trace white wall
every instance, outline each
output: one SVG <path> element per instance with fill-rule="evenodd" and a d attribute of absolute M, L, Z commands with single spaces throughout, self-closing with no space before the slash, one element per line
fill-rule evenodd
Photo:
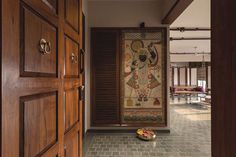
<path fill-rule="evenodd" d="M 88 26 L 89 26 L 88 30 L 88 34 L 87 39 L 90 44 L 90 32 L 91 27 L 139 27 L 140 22 L 145 22 L 147 27 L 155 27 L 162 26 L 161 22 L 163 14 L 163 5 L 161 0 L 151 0 L 125 1 L 127 0 L 121 1 L 115 0 L 109 1 L 105 0 L 93 1 L 88 1 Z M 89 44 L 87 48 L 86 79 L 86 109 L 87 113 L 86 117 L 87 122 L 86 127 L 88 129 L 102 129 L 100 128 L 90 128 L 90 111 L 91 107 L 90 100 L 90 61 L 90 46 Z M 168 128 L 159 128 L 162 129 L 169 129 L 169 104 L 168 107 Z M 169 62 L 170 58 L 168 57 L 168 61 L 167 70 L 169 70 Z M 169 41 L 168 43 L 168 55 L 169 53 Z M 169 81 L 167 81 L 167 87 L 169 87 Z M 106 129 L 111 129 L 110 127 Z M 168 101 L 167 103 L 169 103 L 169 99 Z M 168 77 L 169 79 L 169 72 Z M 102 128 L 105 129 L 107 128 Z M 115 129 L 117 128 L 112 128 Z"/>
<path fill-rule="evenodd" d="M 171 62 L 202 62 L 203 58 L 202 55 L 188 54 L 189 55 L 184 54 L 186 55 L 181 55 L 177 54 L 179 55 L 171 55 L 170 58 Z M 207 54 L 206 56 L 205 54 L 204 60 L 208 62 L 210 62 L 211 56 Z"/>
<path fill-rule="evenodd" d="M 211 7 L 211 0 L 194 0 L 186 10 L 175 20 L 171 26 L 172 27 L 210 27 L 211 25 L 211 11 L 210 13 Z"/>
<path fill-rule="evenodd" d="M 151 26 L 155 27 L 161 24 L 162 13 L 161 4 L 158 0 L 156 1 L 89 1 L 89 23 L 91 27 L 138 27 L 141 22 L 145 22 L 147 27 L 151 27 Z"/>

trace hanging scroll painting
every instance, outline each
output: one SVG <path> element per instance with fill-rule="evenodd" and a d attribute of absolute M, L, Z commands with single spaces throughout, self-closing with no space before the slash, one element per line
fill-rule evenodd
<path fill-rule="evenodd" d="M 166 124 L 166 52 L 164 30 L 156 31 L 143 31 L 124 31 L 122 34 L 122 51 L 121 90 L 122 118 L 122 124 L 155 124 L 158 126 L 162 126 Z"/>

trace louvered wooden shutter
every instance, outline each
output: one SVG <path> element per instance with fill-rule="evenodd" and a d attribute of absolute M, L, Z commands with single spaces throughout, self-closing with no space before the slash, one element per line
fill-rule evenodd
<path fill-rule="evenodd" d="M 95 126 L 103 125 L 118 124 L 120 123 L 119 102 L 119 43 L 119 32 L 115 30 L 110 30 L 92 29 L 92 43 L 91 47 L 92 55 L 92 110 L 92 125 Z"/>

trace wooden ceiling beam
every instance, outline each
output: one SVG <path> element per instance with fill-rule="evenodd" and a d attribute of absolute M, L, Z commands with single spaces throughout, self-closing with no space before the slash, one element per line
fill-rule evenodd
<path fill-rule="evenodd" d="M 198 53 L 192 52 L 179 52 L 175 53 L 170 53 L 170 55 L 211 55 L 211 53 L 209 52 L 203 52 L 205 53 L 201 52 L 196 52 Z"/>
<path fill-rule="evenodd" d="M 172 27 L 171 26 L 170 31 L 178 31 L 182 32 L 189 31 L 211 31 L 211 28 L 205 27 Z"/>
<path fill-rule="evenodd" d="M 177 40 L 211 40 L 211 38 L 209 37 L 170 37 L 170 41 Z"/>
<path fill-rule="evenodd" d="M 169 24 L 169 25 L 173 23 L 183 12 L 193 1 L 194 0 L 177 0 L 176 2 L 167 14 L 162 20 L 162 24 Z"/>

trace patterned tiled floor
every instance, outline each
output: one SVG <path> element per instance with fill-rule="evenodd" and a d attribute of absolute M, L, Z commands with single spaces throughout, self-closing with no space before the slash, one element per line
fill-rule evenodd
<path fill-rule="evenodd" d="M 210 108 L 197 104 L 171 104 L 171 133 L 158 133 L 158 137 L 155 141 L 149 142 L 142 141 L 136 138 L 134 134 L 94 134 L 89 136 L 87 143 L 87 150 L 86 157 L 210 157 L 211 148 L 210 129 Z"/>

